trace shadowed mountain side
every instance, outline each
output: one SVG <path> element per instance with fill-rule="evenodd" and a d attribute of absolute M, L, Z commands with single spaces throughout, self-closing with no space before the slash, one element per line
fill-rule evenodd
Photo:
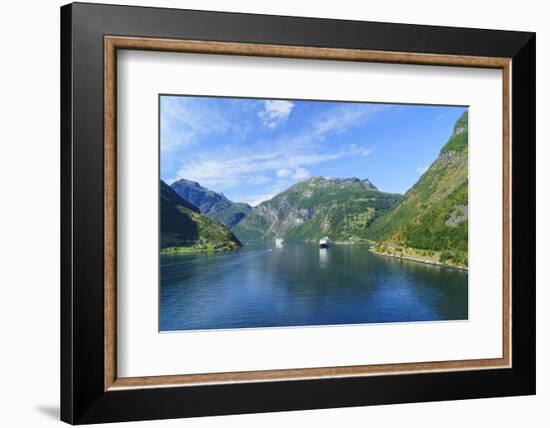
<path fill-rule="evenodd" d="M 181 179 L 171 184 L 171 187 L 181 198 L 198 208 L 200 212 L 208 217 L 221 223 L 230 228 L 239 223 L 252 208 L 250 205 L 243 203 L 238 203 L 231 201 L 222 193 L 218 193 L 201 186 L 199 183 L 185 179 Z"/>
<path fill-rule="evenodd" d="M 213 250 L 226 250 L 239 248 L 241 244 L 231 231 L 221 224 L 200 214 L 198 208 L 179 197 L 177 193 L 161 180 L 160 199 L 161 235 L 160 244 L 162 252 L 183 252 Z"/>

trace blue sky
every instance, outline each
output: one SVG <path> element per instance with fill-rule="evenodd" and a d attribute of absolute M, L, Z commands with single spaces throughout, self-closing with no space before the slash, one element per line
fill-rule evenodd
<path fill-rule="evenodd" d="M 193 180 L 212 190 L 223 193 L 231 200 L 255 205 L 270 198 L 295 183 L 312 176 L 347 177 L 367 178 L 382 191 L 403 193 L 410 188 L 433 161 L 450 136 L 454 123 L 466 108 L 461 107 L 287 100 L 276 100 L 162 95 L 160 99 L 160 136 L 161 178 L 169 184 L 180 178 Z"/>

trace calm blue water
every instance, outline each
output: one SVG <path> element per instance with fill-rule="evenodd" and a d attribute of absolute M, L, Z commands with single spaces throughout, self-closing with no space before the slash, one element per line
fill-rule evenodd
<path fill-rule="evenodd" d="M 169 256 L 161 256 L 160 331 L 199 329 L 214 329 L 370 323 L 439 320 L 460 320 L 468 318 L 468 274 L 463 271 L 375 255 L 369 252 L 367 246 L 336 245 L 324 250 L 313 244 L 285 244 L 281 249 L 270 243 L 246 246 L 234 252 Z"/>

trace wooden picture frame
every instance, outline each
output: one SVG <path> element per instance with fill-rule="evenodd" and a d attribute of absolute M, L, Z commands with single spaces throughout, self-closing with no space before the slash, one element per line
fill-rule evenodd
<path fill-rule="evenodd" d="M 239 14 L 84 4 L 76 3 L 61 8 L 62 100 L 62 235 L 61 352 L 62 420 L 73 424 L 240 413 L 528 394 L 535 393 L 535 264 L 534 260 L 535 100 L 535 35 L 528 33 Z M 489 359 L 336 367 L 125 378 L 117 377 L 116 359 L 116 49 L 374 62 L 502 69 L 503 76 L 503 288 L 502 359 Z"/>

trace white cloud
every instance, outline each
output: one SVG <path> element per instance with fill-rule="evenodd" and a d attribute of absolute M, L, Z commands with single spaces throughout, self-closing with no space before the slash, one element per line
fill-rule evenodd
<path fill-rule="evenodd" d="M 340 133 L 355 125 L 361 124 L 370 119 L 371 115 L 385 109 L 387 107 L 381 105 L 359 104 L 354 105 L 346 105 L 334 108 L 326 113 L 324 116 L 314 122 L 312 128 L 313 134 L 318 138 L 323 139 L 328 133 Z"/>
<path fill-rule="evenodd" d="M 295 180 L 302 180 L 308 178 L 310 175 L 309 171 L 305 168 L 299 167 L 293 170 L 289 169 L 280 169 L 276 171 L 276 176 L 279 178 L 285 178 L 290 177 Z M 314 161 L 314 159 L 310 157 L 309 161 Z M 306 160 L 304 157 L 302 161 Z"/>
<path fill-rule="evenodd" d="M 298 181 L 303 180 L 309 177 L 310 175 L 309 171 L 306 169 L 302 167 L 298 167 L 294 172 L 292 176 L 293 179 Z"/>
<path fill-rule="evenodd" d="M 264 103 L 264 109 L 258 113 L 258 117 L 262 120 L 263 125 L 269 128 L 273 129 L 277 127 L 283 123 L 287 120 L 294 106 L 293 102 L 282 100 L 266 100 Z"/>
<path fill-rule="evenodd" d="M 372 152 L 372 148 L 368 148 L 362 147 L 356 144 L 351 144 L 349 146 L 351 150 L 355 155 L 362 156 L 367 156 L 371 154 Z"/>
<path fill-rule="evenodd" d="M 283 180 L 279 180 L 272 185 L 265 189 L 264 193 L 249 195 L 238 198 L 238 201 L 247 203 L 254 207 L 265 201 L 267 201 L 271 199 L 288 188 L 293 182 L 286 179 L 281 179 Z"/>
<path fill-rule="evenodd" d="M 239 202 L 242 202 L 247 203 L 253 207 L 254 207 L 265 201 L 269 200 L 275 196 L 280 192 L 275 193 L 273 192 L 274 193 L 269 193 L 257 195 L 253 195 L 241 198 L 239 198 Z"/>
<path fill-rule="evenodd" d="M 271 181 L 271 178 L 265 175 L 261 174 L 259 175 L 257 175 L 250 178 L 249 182 L 254 185 L 259 185 L 267 183 Z"/>
<path fill-rule="evenodd" d="M 272 174 L 280 178 L 290 178 L 294 180 L 302 180 L 309 177 L 309 171 L 304 167 L 316 165 L 326 161 L 341 159 L 350 156 L 365 155 L 369 149 L 358 147 L 346 148 L 338 151 L 317 153 L 318 152 L 304 152 L 281 149 L 275 151 L 231 157 L 227 155 L 222 158 L 215 159 L 210 157 L 196 160 L 185 161 L 177 173 L 176 179 L 183 178 L 199 182 L 203 186 L 219 189 L 229 188 L 244 182 L 250 182 L 259 176 L 266 176 Z"/>
<path fill-rule="evenodd" d="M 200 157 L 183 157 L 174 179 L 184 178 L 196 181 L 217 191 L 226 190 L 242 185 L 267 183 L 273 179 L 275 184 L 285 180 L 287 186 L 310 177 L 310 168 L 321 163 L 350 157 L 367 156 L 373 151 L 364 144 L 327 144 L 328 137 L 364 123 L 372 114 L 380 109 L 369 105 L 336 106 L 311 122 L 305 123 L 302 131 L 289 135 L 283 135 L 275 139 L 257 141 L 233 150 L 228 147 L 221 153 L 220 149 L 202 153 Z M 279 111 L 271 115 L 279 120 L 289 115 L 293 106 L 291 102 L 264 101 L 265 113 Z M 265 189 L 264 195 L 249 197 L 248 201 L 256 201 L 269 195 Z"/>
<path fill-rule="evenodd" d="M 421 166 L 416 169 L 416 170 L 419 174 L 423 174 L 428 170 L 429 166 L 430 165 L 425 165 L 427 166 Z"/>
<path fill-rule="evenodd" d="M 161 152 L 167 152 L 176 149 L 184 148 L 197 142 L 199 138 L 213 133 L 226 131 L 233 127 L 231 123 L 227 121 L 225 117 L 212 109 L 210 109 L 203 104 L 195 102 L 191 98 L 173 96 L 161 97 Z"/>

